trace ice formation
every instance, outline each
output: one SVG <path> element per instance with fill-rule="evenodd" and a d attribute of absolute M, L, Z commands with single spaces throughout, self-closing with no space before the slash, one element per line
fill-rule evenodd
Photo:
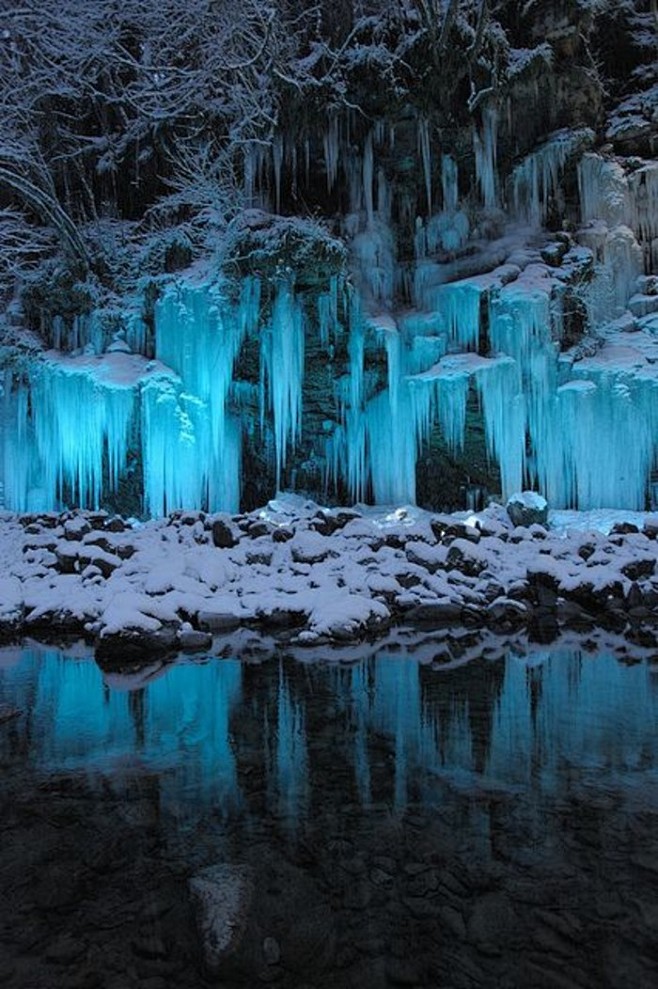
<path fill-rule="evenodd" d="M 134 413 L 134 381 L 143 369 L 143 361 L 120 357 L 99 362 L 93 358 L 69 359 L 49 351 L 43 360 L 30 364 L 28 379 L 13 387 L 6 381 L 4 403 L 4 495 L 6 504 L 19 510 L 47 510 L 64 499 L 83 505 L 98 505 L 105 484 L 115 488 L 126 465 Z"/>
<path fill-rule="evenodd" d="M 499 168 L 498 110 L 486 106 L 473 133 L 475 177 L 471 177 L 425 118 L 414 118 L 411 143 L 416 153 L 417 189 L 400 188 L 386 167 L 396 130 L 377 122 L 365 133 L 336 115 L 328 121 L 319 150 L 329 196 L 342 181 L 350 208 L 339 224 L 351 254 L 350 278 L 333 273 L 304 286 L 283 260 L 271 274 L 244 276 L 236 289 L 213 276 L 172 278 L 155 306 L 154 326 L 148 328 L 138 304 L 121 316 L 100 312 L 52 320 L 47 343 L 55 349 L 30 357 L 23 370 L 6 373 L 0 400 L 0 481 L 4 506 L 19 510 L 50 508 L 66 503 L 97 507 L 132 476 L 141 487 L 144 514 L 160 515 L 177 508 L 238 509 L 244 433 L 262 446 L 277 487 L 292 483 L 291 453 L 304 439 L 310 353 L 325 355 L 333 376 L 333 392 L 322 396 L 324 419 L 312 449 L 326 482 L 359 502 L 414 503 L 418 456 L 436 437 L 456 456 L 464 449 L 469 414 L 481 417 L 488 458 L 499 466 L 502 497 L 531 484 L 555 506 L 645 508 L 658 453 L 658 284 L 650 280 L 658 262 L 658 164 L 593 151 L 589 130 L 559 131 L 524 157 L 505 179 Z M 277 135 L 270 149 L 245 144 L 244 186 L 250 204 L 281 209 L 283 183 L 311 153 Z M 576 235 L 560 231 L 540 254 L 539 228 L 568 213 Z M 583 346 L 566 343 L 565 299 L 581 313 Z M 578 191 L 577 205 L 562 201 L 566 169 Z M 491 233 L 506 206 L 511 227 Z M 240 363 L 249 347 L 251 374 L 241 378 Z"/>
<path fill-rule="evenodd" d="M 482 116 L 482 132 L 480 133 L 476 127 L 473 132 L 476 174 L 484 207 L 496 207 L 498 197 L 497 188 L 497 146 L 498 112 L 495 106 L 489 106 L 484 109 Z"/>
<path fill-rule="evenodd" d="M 589 143 L 593 138 L 593 134 L 587 130 L 581 131 L 562 131 L 555 134 L 535 151 L 527 156 L 514 170 L 510 179 L 513 210 L 517 215 L 538 226 L 546 221 L 549 207 L 552 200 L 558 192 L 561 175 L 567 161 L 581 146 Z"/>

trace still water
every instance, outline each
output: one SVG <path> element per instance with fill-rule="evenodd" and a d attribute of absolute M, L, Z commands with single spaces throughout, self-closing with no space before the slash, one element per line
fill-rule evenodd
<path fill-rule="evenodd" d="M 599 649 L 595 654 L 572 645 L 439 666 L 387 649 L 352 661 L 300 662 L 284 653 L 261 662 L 214 658 L 186 659 L 125 674 L 102 672 L 87 649 L 0 649 L 0 984 L 8 989 L 184 989 L 209 985 L 355 989 L 403 986 L 443 989 L 539 987 L 653 987 L 658 985 L 658 668 L 648 658 L 631 664 Z M 253 898 L 241 925 L 241 944 L 215 974 L 204 970 L 202 944 L 188 887 L 191 877 L 217 864 L 247 867 Z"/>

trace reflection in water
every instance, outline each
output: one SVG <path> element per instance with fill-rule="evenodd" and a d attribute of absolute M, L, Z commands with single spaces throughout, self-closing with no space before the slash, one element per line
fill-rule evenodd
<path fill-rule="evenodd" d="M 287 660 L 246 668 L 238 660 L 187 662 L 155 668 L 128 691 L 122 677 L 109 677 L 111 689 L 90 657 L 72 659 L 56 650 L 26 649 L 17 663 L 0 670 L 0 700 L 23 711 L 25 737 L 29 737 L 28 762 L 42 771 L 107 770 L 135 759 L 163 771 L 163 794 L 178 803 L 187 796 L 196 806 L 237 807 L 242 802 L 236 761 L 244 747 L 261 748 L 271 805 L 280 816 L 296 820 L 309 812 L 312 786 L 319 785 L 309 751 L 310 720 L 324 719 L 337 758 L 350 764 L 357 799 L 365 806 L 373 800 L 373 766 L 386 743 L 391 763 L 390 791 L 383 796 L 397 809 L 404 808 L 421 773 L 436 776 L 457 787 L 534 785 L 554 794 L 566 783 L 570 765 L 610 776 L 655 770 L 658 688 L 648 664 L 624 665 L 611 656 L 556 651 L 531 663 L 510 654 L 504 662 L 482 662 L 441 673 L 396 656 L 383 654 L 359 663 L 301 667 Z M 0 736 L 3 759 L 10 759 L 13 731 Z M 243 727 L 258 726 L 247 738 Z"/>
<path fill-rule="evenodd" d="M 161 976 L 184 989 L 198 983 L 198 957 L 185 953 L 185 884 L 194 870 L 216 861 L 249 862 L 258 878 L 258 935 L 277 933 L 267 980 L 288 986 L 377 987 L 398 984 L 422 986 L 558 986 L 567 967 L 574 985 L 613 989 L 621 985 L 650 986 L 658 955 L 652 892 L 658 856 L 658 685 L 649 663 L 623 664 L 612 655 L 560 650 L 437 669 L 385 649 L 361 662 L 302 664 L 284 656 L 258 664 L 216 659 L 154 666 L 131 676 L 103 674 L 89 653 L 74 655 L 37 647 L 0 652 L 0 711 L 20 712 L 0 722 L 0 761 L 7 787 L 8 845 L 0 857 L 0 885 L 24 889 L 25 913 L 55 921 L 64 882 L 43 889 L 15 850 L 29 847 L 23 832 L 39 819 L 38 839 L 62 857 L 67 833 L 76 868 L 61 866 L 75 881 L 65 913 L 79 908 L 87 945 L 117 929 L 117 983 L 107 976 L 102 989 L 138 986 L 141 979 Z M 161 934 L 170 925 L 178 956 L 152 944 L 154 922 L 134 947 L 132 927 L 146 907 L 136 899 L 120 923 L 122 904 L 150 882 L 159 897 L 170 883 L 177 906 L 148 907 Z M 53 989 L 74 987 L 57 967 L 27 974 L 12 961 L 4 976 L 0 951 L 0 977 L 13 989 L 49 984 Z M 17 918 L 6 943 L 43 942 L 47 961 L 51 934 L 27 932 Z M 94 892 L 105 874 L 118 876 L 112 888 L 116 903 L 110 911 Z M 226 985 L 254 985 L 261 962 L 243 961 L 246 968 Z M 119 847 L 119 865 L 105 862 L 113 839 Z"/>

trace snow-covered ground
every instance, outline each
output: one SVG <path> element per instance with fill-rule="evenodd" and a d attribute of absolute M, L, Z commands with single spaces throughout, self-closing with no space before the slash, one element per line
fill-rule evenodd
<path fill-rule="evenodd" d="M 275 633 L 300 646 L 353 642 L 401 624 L 431 628 L 450 626 L 488 627 L 505 632 L 529 625 L 551 629 L 564 625 L 601 625 L 622 632 L 658 621 L 658 516 L 631 512 L 552 513 L 549 528 L 513 526 L 503 506 L 493 505 L 477 515 L 436 515 L 413 507 L 391 508 L 324 509 L 297 496 L 283 496 L 248 515 L 181 513 L 144 523 L 113 518 L 99 511 L 32 516 L 0 515 L 0 634 L 7 636 L 82 632 L 109 652 L 207 648 L 212 634 L 245 627 Z"/>

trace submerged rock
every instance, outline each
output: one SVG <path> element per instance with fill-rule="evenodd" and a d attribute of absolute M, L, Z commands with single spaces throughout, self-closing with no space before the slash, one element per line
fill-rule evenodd
<path fill-rule="evenodd" d="M 205 966 L 211 974 L 219 974 L 224 960 L 238 949 L 247 928 L 254 891 L 252 871 L 248 866 L 241 865 L 220 864 L 207 867 L 189 880 L 190 895 L 196 907 L 197 924 Z"/>

